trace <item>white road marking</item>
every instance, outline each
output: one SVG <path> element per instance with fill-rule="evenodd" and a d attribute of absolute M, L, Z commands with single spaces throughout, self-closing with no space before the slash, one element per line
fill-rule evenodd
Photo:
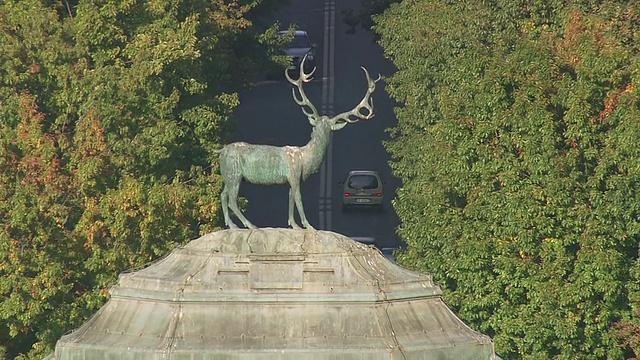
<path fill-rule="evenodd" d="M 322 113 L 330 117 L 334 115 L 334 92 L 335 38 L 335 0 L 325 0 L 324 5 L 324 35 L 323 58 L 323 76 L 322 99 Z M 330 134 L 330 138 L 326 156 L 321 168 L 320 173 L 319 212 L 319 229 L 331 230 L 331 219 L 332 203 L 331 199 L 332 167 L 332 134 Z"/>

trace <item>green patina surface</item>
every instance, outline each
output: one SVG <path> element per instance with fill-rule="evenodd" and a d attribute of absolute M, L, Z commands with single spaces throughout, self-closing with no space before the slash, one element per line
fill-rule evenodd
<path fill-rule="evenodd" d="M 297 209 L 303 228 L 313 229 L 305 216 L 300 189 L 301 183 L 321 167 L 329 141 L 329 132 L 341 129 L 348 123 L 355 123 L 361 119 L 368 120 L 374 116 L 371 96 L 375 89 L 375 84 L 380 78 L 373 80 L 363 67 L 368 83 L 367 91 L 362 101 L 351 110 L 332 117 L 321 116 L 306 95 L 302 85 L 311 79 L 313 71 L 308 74 L 304 73 L 304 60 L 303 58 L 299 78 L 294 81 L 285 70 L 285 75 L 288 81 L 296 87 L 292 90 L 294 99 L 308 119 L 313 128 L 310 141 L 303 147 L 287 146 L 281 147 L 249 144 L 244 142 L 238 142 L 227 145 L 220 151 L 220 171 L 224 181 L 224 187 L 221 194 L 221 202 L 225 223 L 231 230 L 239 227 L 230 219 L 229 208 L 246 228 L 256 228 L 242 213 L 237 204 L 237 198 L 242 180 L 262 185 L 286 184 L 290 185 L 289 200 L 288 225 L 297 229 L 301 228 L 294 219 L 294 208 Z M 300 95 L 296 96 L 296 88 Z"/>

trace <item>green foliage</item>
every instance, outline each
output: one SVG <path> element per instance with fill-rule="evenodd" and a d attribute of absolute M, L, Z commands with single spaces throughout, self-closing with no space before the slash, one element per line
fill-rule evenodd
<path fill-rule="evenodd" d="M 394 159 L 391 167 L 404 182 L 393 205 L 403 222 L 397 231 L 409 247 L 398 259 L 406 266 L 431 273 L 444 290 L 447 303 L 471 326 L 494 337 L 497 352 L 509 359 L 622 359 L 638 352 L 638 332 L 622 333 L 640 322 L 630 309 L 638 306 L 638 288 L 627 286 L 638 281 L 638 241 L 640 237 L 640 203 L 636 200 L 640 185 L 639 102 L 637 97 L 639 58 L 640 7 L 625 1 L 493 1 L 489 2 L 408 0 L 394 5 L 375 19 L 382 47 L 399 71 L 389 79 L 387 89 L 403 106 L 396 109 L 399 123 L 391 132 L 393 139 L 386 144 Z"/>
<path fill-rule="evenodd" d="M 107 300 L 108 289 L 122 270 L 143 266 L 182 243 L 218 227 L 219 194 L 222 183 L 212 150 L 221 146 L 232 126 L 231 115 L 239 101 L 236 91 L 248 85 L 254 73 L 260 73 L 259 64 L 270 62 L 271 44 L 253 29 L 247 16 L 258 7 L 269 9 L 268 1 L 139 1 L 121 0 L 58 1 L 10 0 L 0 3 L 0 159 L 0 358 L 40 359 L 52 351 L 57 339 L 90 317 Z"/>
<path fill-rule="evenodd" d="M 361 10 L 359 15 L 360 19 L 360 24 L 363 29 L 367 30 L 371 30 L 374 25 L 373 17 L 379 15 L 385 11 L 391 4 L 400 2 L 400 0 L 362 0 Z"/>

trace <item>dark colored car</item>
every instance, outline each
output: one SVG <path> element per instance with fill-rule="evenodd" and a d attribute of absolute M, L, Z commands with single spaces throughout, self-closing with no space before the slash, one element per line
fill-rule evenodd
<path fill-rule="evenodd" d="M 393 262 L 395 262 L 395 256 L 394 252 L 399 249 L 394 247 L 392 248 L 386 247 L 381 249 L 380 248 L 381 253 L 389 260 Z"/>
<path fill-rule="evenodd" d="M 306 31 L 298 30 L 294 32 L 294 37 L 292 41 L 283 51 L 291 60 L 290 65 L 288 69 L 298 71 L 302 60 L 306 57 L 304 64 L 304 70 L 307 74 L 312 71 L 316 65 L 315 52 L 314 45 L 311 41 Z M 288 31 L 281 31 L 277 33 L 280 37 L 288 34 Z"/>
<path fill-rule="evenodd" d="M 375 238 L 373 237 L 357 236 L 354 236 L 350 237 L 350 239 L 366 245 L 375 245 Z"/>

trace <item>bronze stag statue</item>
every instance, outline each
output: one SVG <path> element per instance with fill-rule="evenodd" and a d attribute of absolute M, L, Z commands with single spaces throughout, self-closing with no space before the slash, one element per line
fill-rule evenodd
<path fill-rule="evenodd" d="M 271 185 L 288 183 L 290 187 L 289 196 L 288 225 L 297 229 L 301 228 L 294 219 L 294 204 L 297 209 L 303 228 L 313 229 L 305 215 L 300 190 L 301 183 L 320 168 L 328 146 L 330 132 L 342 129 L 347 123 L 354 123 L 362 119 L 367 120 L 373 117 L 373 100 L 371 96 L 375 89 L 376 82 L 380 80 L 380 76 L 375 80 L 371 79 L 367 70 L 363 67 L 368 83 L 368 88 L 363 100 L 350 111 L 341 113 L 331 118 L 319 114 L 304 92 L 303 83 L 309 82 L 315 72 L 315 68 L 309 73 L 304 72 L 304 58 L 300 66 L 300 77 L 294 81 L 285 69 L 285 75 L 288 81 L 295 86 L 292 90 L 294 100 L 302 109 L 313 128 L 310 141 L 305 146 L 275 146 L 250 144 L 243 142 L 237 142 L 226 145 L 220 151 L 220 171 L 224 181 L 224 187 L 221 193 L 221 203 L 225 224 L 232 229 L 239 228 L 229 217 L 229 208 L 247 228 L 256 228 L 242 213 L 238 206 L 237 201 L 240 185 L 242 180 L 255 184 Z M 296 87 L 300 95 L 296 96 Z"/>

